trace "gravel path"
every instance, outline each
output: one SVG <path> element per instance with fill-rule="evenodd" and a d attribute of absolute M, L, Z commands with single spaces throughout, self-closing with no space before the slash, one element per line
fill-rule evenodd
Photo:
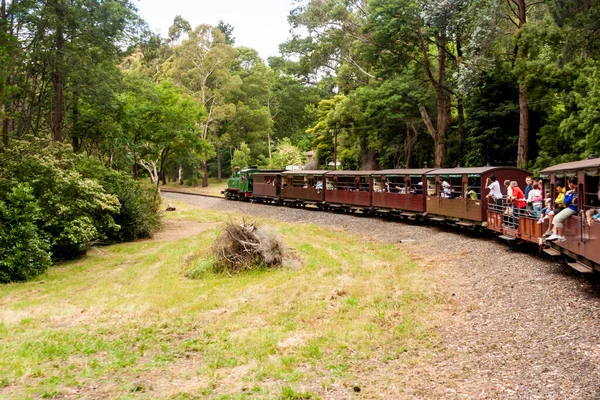
<path fill-rule="evenodd" d="M 399 243 L 418 262 L 434 269 L 444 293 L 452 299 L 452 314 L 439 330 L 443 344 L 424 355 L 428 362 L 410 369 L 392 362 L 377 367 L 384 373 L 397 374 L 398 384 L 402 386 L 399 397 L 437 398 L 514 399 L 600 399 L 600 287 L 596 280 L 585 278 L 560 263 L 512 249 L 498 241 L 429 226 L 295 208 L 279 207 L 168 193 L 164 197 L 204 208 L 272 218 L 288 222 L 311 223 L 342 228 L 352 233 L 387 242 Z M 386 398 L 397 398 L 389 389 Z M 377 385 L 375 380 L 366 384 Z"/>

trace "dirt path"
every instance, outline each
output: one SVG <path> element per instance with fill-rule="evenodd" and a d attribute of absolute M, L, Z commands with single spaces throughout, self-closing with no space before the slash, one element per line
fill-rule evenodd
<path fill-rule="evenodd" d="M 600 285 L 589 279 L 585 279 L 560 263 L 511 249 L 498 241 L 425 226 L 347 215 L 229 201 L 176 194 L 164 194 L 165 198 L 181 201 L 204 208 L 272 218 L 289 222 L 310 223 L 339 228 L 375 240 L 398 243 L 418 262 L 434 270 L 439 279 L 440 291 L 452 299 L 453 312 L 439 329 L 442 345 L 418 356 L 421 362 L 409 367 L 401 360 L 384 363 L 375 362 L 366 368 L 364 384 L 375 387 L 390 379 L 404 389 L 398 393 L 408 393 L 415 398 L 534 399 L 600 399 Z M 386 398 L 394 398 L 393 387 L 386 385 Z"/>

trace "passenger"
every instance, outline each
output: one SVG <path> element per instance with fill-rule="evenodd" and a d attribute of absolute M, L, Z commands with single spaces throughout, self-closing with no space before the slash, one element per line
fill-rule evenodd
<path fill-rule="evenodd" d="M 535 218 L 540 218 L 542 207 L 542 200 L 541 191 L 539 188 L 538 183 L 534 182 L 527 198 L 527 204 L 532 206 L 532 213 Z"/>
<path fill-rule="evenodd" d="M 578 210 L 577 203 L 578 199 L 577 184 L 577 180 L 574 178 L 569 178 L 568 183 L 570 190 L 565 193 L 564 200 L 565 208 L 556 215 L 553 220 L 553 233 L 545 240 L 550 241 L 557 241 L 561 242 L 566 240 L 563 235 L 564 223 L 570 216 L 577 214 Z"/>
<path fill-rule="evenodd" d="M 486 180 L 486 186 L 490 191 L 486 198 L 493 200 L 494 204 L 493 208 L 500 210 L 502 206 L 502 195 L 499 184 L 495 175 L 491 174 Z"/>
<path fill-rule="evenodd" d="M 507 227 L 512 226 L 514 220 L 513 216 L 514 212 L 512 198 L 512 188 L 510 184 L 510 180 L 504 180 L 504 185 L 506 189 L 507 193 L 504 211 L 503 212 L 503 226 Z"/>
<path fill-rule="evenodd" d="M 525 179 L 526 185 L 524 192 L 525 199 L 526 198 L 528 198 L 529 192 L 532 190 L 533 186 L 533 180 L 531 176 L 527 176 Z"/>
<path fill-rule="evenodd" d="M 552 233 L 552 226 L 554 217 L 561 211 L 565 208 L 564 198 L 566 190 L 562 182 L 557 182 L 555 185 L 555 189 L 557 193 L 557 196 L 554 203 L 555 209 L 548 212 L 548 216 L 549 224 L 548 229 L 543 236 L 550 236 Z"/>
<path fill-rule="evenodd" d="M 593 221 L 598 222 L 600 222 L 600 187 L 598 190 L 597 197 L 596 199 L 591 201 L 590 204 L 593 207 L 586 211 L 586 219 L 589 226 L 591 226 Z"/>
<path fill-rule="evenodd" d="M 516 229 L 518 226 L 519 217 L 525 215 L 526 202 L 524 193 L 518 186 L 518 181 L 511 181 L 512 195 L 514 217 L 513 226 Z"/>
<path fill-rule="evenodd" d="M 478 196 L 476 192 L 474 191 L 472 187 L 467 187 L 467 195 L 469 199 L 474 200 L 478 200 Z"/>
<path fill-rule="evenodd" d="M 542 210 L 540 217 L 537 223 L 542 224 L 548 217 L 548 215 L 552 209 L 551 210 L 552 199 L 549 191 L 548 190 L 545 194 L 544 207 Z"/>
<path fill-rule="evenodd" d="M 442 192 L 441 197 L 450 198 L 452 193 L 451 186 L 448 182 L 444 180 L 442 183 Z"/>
<path fill-rule="evenodd" d="M 415 194 L 420 195 L 423 193 L 423 183 L 424 182 L 420 181 L 415 189 Z"/>

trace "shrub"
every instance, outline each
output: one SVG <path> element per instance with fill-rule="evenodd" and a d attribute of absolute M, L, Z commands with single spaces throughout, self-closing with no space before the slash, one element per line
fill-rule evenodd
<path fill-rule="evenodd" d="M 81 155 L 74 154 L 68 145 L 57 143 L 44 145 L 40 142 L 14 142 L 11 147 L 2 153 L 0 160 L 0 189 L 2 234 L 0 242 L 0 263 L 2 270 L 0 282 L 27 279 L 45 270 L 49 266 L 50 255 L 55 259 L 72 259 L 82 255 L 93 243 L 112 243 L 150 236 L 160 223 L 159 212 L 160 199 L 125 174 L 108 169 L 98 162 L 87 160 Z"/>
<path fill-rule="evenodd" d="M 0 283 L 27 280 L 45 271 L 51 265 L 50 248 L 49 241 L 44 238 L 43 234 L 36 224 L 42 215 L 41 209 L 33 194 L 33 189 L 26 184 L 22 183 L 16 186 L 6 195 L 6 199 L 0 201 Z"/>
<path fill-rule="evenodd" d="M 106 191 L 117 196 L 120 205 L 118 213 L 113 214 L 114 222 L 121 227 L 116 231 L 109 228 L 103 232 L 106 243 L 114 243 L 150 237 L 160 226 L 160 198 L 155 195 L 155 189 L 146 187 L 142 185 L 123 172 L 108 169 L 95 160 L 82 159 L 79 163 L 78 167 L 84 177 L 97 179 Z"/>
<path fill-rule="evenodd" d="M 117 197 L 106 192 L 97 180 L 83 178 L 76 168 L 77 156 L 71 151 L 69 146 L 57 143 L 43 146 L 39 143 L 15 143 L 6 153 L 7 164 L 0 177 L 0 189 L 9 190 L 22 181 L 31 187 L 41 209 L 41 214 L 38 225 L 50 242 L 54 259 L 73 259 L 82 255 L 95 240 L 102 240 L 106 231 L 115 231 L 119 229 L 112 216 L 119 211 L 119 203 Z"/>

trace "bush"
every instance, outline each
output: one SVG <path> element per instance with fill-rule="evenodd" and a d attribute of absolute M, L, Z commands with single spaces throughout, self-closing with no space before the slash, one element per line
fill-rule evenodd
<path fill-rule="evenodd" d="M 73 259 L 84 254 L 93 243 L 112 243 L 150 236 L 160 223 L 159 205 L 161 200 L 125 174 L 108 169 L 98 162 L 87 160 L 82 156 L 73 153 L 68 145 L 56 143 L 44 146 L 39 142 L 14 142 L 12 146 L 2 154 L 0 161 L 0 190 L 2 234 L 0 244 L 1 282 L 27 279 L 48 268 L 51 254 L 53 259 Z"/>
<path fill-rule="evenodd" d="M 49 241 L 42 237 L 42 233 L 36 225 L 41 216 L 41 209 L 33 194 L 33 189 L 26 184 L 17 184 L 6 196 L 6 201 L 0 201 L 0 283 L 7 283 L 13 281 L 21 281 L 26 280 L 46 271 L 51 264 L 50 247 Z"/>
<path fill-rule="evenodd" d="M 119 211 L 119 203 L 117 197 L 106 192 L 97 180 L 83 178 L 76 168 L 78 157 L 71 151 L 69 146 L 56 143 L 44 146 L 36 142 L 32 143 L 15 143 L 6 153 L 7 165 L 0 177 L 0 188 L 8 191 L 22 181 L 31 187 L 40 207 L 41 211 L 38 227 L 43 231 L 50 242 L 52 254 L 55 259 L 74 259 L 84 254 L 94 241 L 103 239 L 107 231 L 118 231 L 119 227 L 111 216 Z"/>
<path fill-rule="evenodd" d="M 109 229 L 102 232 L 106 243 L 115 243 L 150 237 L 160 226 L 160 197 L 155 195 L 155 189 L 145 187 L 123 172 L 108 169 L 95 160 L 82 159 L 79 164 L 79 169 L 84 177 L 97 179 L 106 191 L 117 196 L 120 206 L 118 213 L 113 214 L 114 222 L 121 227 L 116 231 Z"/>

